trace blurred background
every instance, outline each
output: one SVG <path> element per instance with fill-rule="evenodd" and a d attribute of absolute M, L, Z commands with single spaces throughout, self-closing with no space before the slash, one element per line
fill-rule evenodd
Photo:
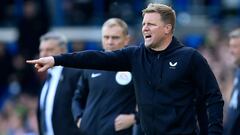
<path fill-rule="evenodd" d="M 175 9 L 177 16 L 177 24 L 175 34 L 185 45 L 193 47 L 199 50 L 207 59 L 216 76 L 222 92 L 225 102 L 225 108 L 227 107 L 232 87 L 233 73 L 234 66 L 230 55 L 228 51 L 228 40 L 227 36 L 228 32 L 240 26 L 240 0 L 0 0 L 0 135 L 18 135 L 27 134 L 36 135 L 38 131 L 37 127 L 36 116 L 37 96 L 40 91 L 45 78 L 44 74 L 38 73 L 34 70 L 33 66 L 25 63 L 26 59 L 38 58 L 39 37 L 43 34 L 50 30 L 60 32 L 66 35 L 69 40 L 68 46 L 70 51 L 76 51 L 92 49 L 101 50 L 101 26 L 105 20 L 111 17 L 119 17 L 126 21 L 130 27 L 130 33 L 132 37 L 131 43 L 134 44 L 143 42 L 141 34 L 141 23 L 142 19 L 141 10 L 146 7 L 148 3 L 153 2 L 163 3 L 169 5 Z"/>

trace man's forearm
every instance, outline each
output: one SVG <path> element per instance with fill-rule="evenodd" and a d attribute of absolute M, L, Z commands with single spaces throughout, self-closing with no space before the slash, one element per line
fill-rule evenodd
<path fill-rule="evenodd" d="M 117 71 L 129 71 L 130 69 L 129 62 L 127 58 L 123 57 L 124 56 L 120 54 L 122 53 L 111 52 L 93 51 L 81 51 L 83 52 L 71 53 L 63 54 L 56 56 L 54 56 L 55 66 L 61 65 L 62 66 L 75 68 L 90 69 L 104 70 Z"/>

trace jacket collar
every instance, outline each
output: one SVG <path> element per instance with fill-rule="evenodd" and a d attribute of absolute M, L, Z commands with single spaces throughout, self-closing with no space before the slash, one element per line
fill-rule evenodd
<path fill-rule="evenodd" d="M 157 54 L 167 54 L 175 50 L 184 46 L 182 43 L 180 43 L 173 35 L 172 40 L 168 47 L 164 50 L 160 51 L 156 51 L 149 48 L 147 48 L 144 46 L 150 53 Z"/>

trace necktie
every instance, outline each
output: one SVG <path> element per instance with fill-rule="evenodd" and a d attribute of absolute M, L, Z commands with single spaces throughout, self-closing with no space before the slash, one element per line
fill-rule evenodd
<path fill-rule="evenodd" d="M 51 78 L 52 77 L 50 73 L 48 73 L 47 78 L 45 82 L 47 86 L 46 93 L 44 96 L 43 105 L 42 109 L 41 110 L 41 127 L 43 134 L 46 134 L 47 132 L 46 117 L 46 101 L 47 103 L 46 99 L 47 101 L 47 97 L 49 90 L 50 86 Z"/>

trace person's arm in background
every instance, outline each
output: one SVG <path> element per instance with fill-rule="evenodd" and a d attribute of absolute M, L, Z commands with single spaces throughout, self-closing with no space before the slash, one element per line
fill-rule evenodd
<path fill-rule="evenodd" d="M 222 98 L 222 94 L 221 93 L 216 79 L 205 58 L 202 57 L 197 51 L 193 54 L 192 59 L 192 63 L 189 63 L 193 66 L 192 69 L 192 75 L 194 83 L 197 87 L 198 93 L 205 98 L 206 102 L 208 118 L 208 134 L 211 135 L 222 135 L 223 131 L 223 108 L 224 102 Z"/>
<path fill-rule="evenodd" d="M 132 135 L 145 135 L 145 134 L 142 130 L 140 123 L 139 115 L 138 106 L 136 106 L 135 119 L 136 122 L 135 123 L 133 128 L 133 132 Z"/>
<path fill-rule="evenodd" d="M 87 80 L 86 81 L 85 76 L 84 69 L 81 77 L 80 77 L 77 85 L 77 89 L 75 91 L 74 95 L 72 99 L 72 113 L 74 118 L 75 124 L 76 122 L 78 129 L 80 126 L 81 118 L 84 112 L 84 111 L 86 104 L 88 93 L 89 92 Z"/>
<path fill-rule="evenodd" d="M 136 122 L 135 118 L 135 114 L 121 114 L 117 116 L 115 120 L 115 130 L 118 131 L 129 128 L 129 127 L 133 126 Z"/>
<path fill-rule="evenodd" d="M 137 106 L 136 105 L 136 109 L 134 113 L 132 114 L 121 114 L 116 117 L 115 122 L 115 130 L 118 131 L 129 128 L 130 127 L 134 125 L 135 124 L 139 124 L 139 115 Z"/>

